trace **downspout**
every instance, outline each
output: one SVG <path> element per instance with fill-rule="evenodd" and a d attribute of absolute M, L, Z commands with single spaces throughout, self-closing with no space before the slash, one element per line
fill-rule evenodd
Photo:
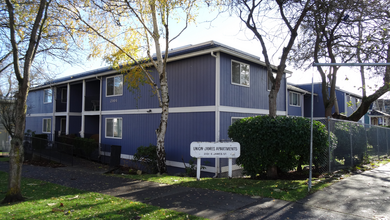
<path fill-rule="evenodd" d="M 57 95 L 56 93 L 57 89 L 58 88 L 54 87 L 53 88 L 52 94 L 53 93 L 52 97 L 53 101 L 52 100 L 53 108 L 53 116 L 51 117 L 53 117 L 52 121 L 53 119 L 52 126 L 52 141 L 56 141 L 55 138 L 55 131 L 56 125 L 55 127 L 56 123 L 55 124 L 56 120 L 55 114 L 56 110 L 56 99 Z"/>
<path fill-rule="evenodd" d="M 287 87 L 287 79 L 291 77 L 292 75 L 292 74 L 291 72 L 290 76 L 287 77 L 286 75 L 285 80 L 285 86 L 286 102 L 286 116 L 288 116 L 288 112 L 289 102 L 288 104 L 289 95 Z M 287 73 L 286 74 L 287 76 Z"/>
<path fill-rule="evenodd" d="M 220 104 L 220 55 L 217 51 L 217 54 L 215 55 L 213 50 L 210 54 L 214 57 L 216 58 L 216 68 L 215 81 L 216 79 L 215 86 L 215 142 L 219 142 L 220 140 L 220 108 L 219 110 Z M 213 178 L 217 178 L 221 168 L 220 167 L 220 158 L 215 158 L 215 176 L 214 174 Z"/>

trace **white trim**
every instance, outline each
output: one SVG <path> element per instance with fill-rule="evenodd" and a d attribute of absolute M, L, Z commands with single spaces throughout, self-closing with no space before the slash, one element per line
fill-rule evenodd
<path fill-rule="evenodd" d="M 66 130 L 66 128 L 65 126 L 65 131 L 61 130 L 64 122 L 66 127 L 66 118 L 60 118 L 60 132 L 64 132 L 65 134 Z"/>
<path fill-rule="evenodd" d="M 56 102 L 57 102 L 55 98 L 53 101 L 53 106 L 52 119 L 53 117 L 52 125 L 54 129 L 52 129 L 51 136 L 52 134 L 52 139 L 50 140 L 55 140 L 55 136 L 56 120 L 55 114 L 56 110 Z M 53 96 L 56 97 L 57 97 L 57 87 L 54 87 L 52 93 Z"/>
<path fill-rule="evenodd" d="M 232 170 L 238 170 L 243 168 L 239 166 L 240 165 L 235 164 L 233 165 L 232 166 Z M 222 170 L 221 168 L 222 172 L 228 172 L 228 166 L 224 166 L 223 168 L 222 166 Z"/>
<path fill-rule="evenodd" d="M 61 103 L 65 103 L 67 102 L 68 98 L 67 88 L 61 88 L 61 98 L 60 96 L 61 100 Z M 66 101 L 65 102 L 63 101 L 64 99 L 63 98 L 64 94 L 64 90 L 66 90 Z"/>
<path fill-rule="evenodd" d="M 110 97 L 123 96 L 123 90 L 124 84 L 123 75 L 113 75 L 115 76 L 110 76 L 106 77 L 105 97 Z M 118 76 L 121 78 L 122 84 L 122 89 L 121 94 L 117 94 L 109 95 L 107 94 L 108 90 L 108 85 L 107 80 L 110 78 L 114 78 L 114 85 L 115 83 L 115 77 L 119 77 Z M 114 89 L 113 93 L 115 93 L 115 86 L 112 88 Z"/>
<path fill-rule="evenodd" d="M 82 106 L 81 115 L 81 128 L 80 135 L 83 139 L 84 138 L 85 130 L 85 118 L 84 114 L 85 110 L 85 104 L 86 88 L 86 84 L 85 80 L 82 80 L 82 104 L 81 108 Z"/>
<path fill-rule="evenodd" d="M 53 113 L 37 113 L 33 114 L 27 114 L 26 117 L 45 117 L 49 116 L 52 117 L 53 115 Z"/>
<path fill-rule="evenodd" d="M 53 129 L 52 128 L 52 118 L 43 118 L 42 121 L 42 133 L 51 134 Z M 44 131 L 45 120 L 50 120 L 50 131 L 48 132 L 49 131 Z"/>
<path fill-rule="evenodd" d="M 166 160 L 166 165 L 178 168 L 185 168 L 183 162 L 174 161 Z M 201 171 L 213 173 L 217 172 L 216 171 L 215 167 L 201 165 L 206 168 L 201 170 Z M 133 159 L 133 155 L 123 154 L 121 154 L 121 159 L 126 159 L 131 160 Z M 102 155 L 107 156 L 111 156 L 111 153 L 106 151 L 102 151 L 101 154 Z M 232 168 L 234 170 L 238 170 L 243 168 L 237 165 L 233 165 Z M 223 172 L 228 172 L 228 166 L 225 166 L 221 168 L 222 173 Z M 187 167 L 189 166 L 188 162 L 187 164 L 186 162 Z"/>
<path fill-rule="evenodd" d="M 251 83 L 250 82 L 250 65 L 236 60 L 233 60 L 232 58 L 231 63 L 231 83 L 232 85 L 236 85 L 245 87 L 249 88 Z M 245 65 L 249 66 L 249 84 L 247 85 L 241 83 L 241 65 Z M 239 79 L 240 77 L 240 83 L 237 83 L 233 82 L 233 62 L 240 64 L 240 68 L 239 75 L 240 73 Z"/>
<path fill-rule="evenodd" d="M 230 125 L 234 124 L 233 123 L 233 119 L 242 119 L 246 117 L 231 117 L 231 121 Z"/>
<path fill-rule="evenodd" d="M 109 117 L 105 118 L 105 138 L 112 139 L 122 139 L 123 135 L 123 118 L 121 117 Z M 121 129 L 122 127 L 120 137 L 111 136 L 107 136 L 107 120 L 110 119 L 121 119 Z M 114 133 L 114 127 L 113 129 L 113 135 Z"/>
<path fill-rule="evenodd" d="M 71 101 L 70 96 L 70 85 L 68 82 L 67 87 L 67 95 L 68 99 L 66 105 L 67 103 L 66 108 L 66 129 L 65 134 L 68 135 L 69 133 L 69 126 L 70 128 L 69 124 L 70 118 L 69 114 L 70 110 L 70 105 Z"/>
<path fill-rule="evenodd" d="M 47 89 L 44 89 L 43 96 L 44 96 L 43 99 L 43 103 L 45 104 L 49 104 L 53 102 L 53 91 L 51 87 Z M 51 92 L 51 98 L 50 102 L 45 102 L 45 100 L 46 90 L 50 90 Z"/>
<path fill-rule="evenodd" d="M 217 52 L 215 58 L 216 65 L 215 76 L 216 81 L 215 88 L 215 141 L 218 142 L 220 141 L 220 113 L 219 109 L 220 105 L 220 95 L 221 79 L 220 74 L 221 76 L 220 69 L 220 54 L 221 53 Z M 214 168 L 215 176 L 218 176 L 220 165 L 220 158 L 215 158 L 215 164 Z M 212 51 L 211 55 L 214 56 Z"/>
<path fill-rule="evenodd" d="M 289 106 L 296 107 L 301 107 L 301 94 L 296 92 L 290 91 L 288 92 Z M 299 102 L 299 103 L 300 104 L 296 105 L 291 104 L 292 100 L 291 101 L 290 93 L 292 94 L 296 94 L 298 96 L 297 99 Z"/>
<path fill-rule="evenodd" d="M 261 109 L 247 108 L 237 107 L 225 106 L 221 106 L 220 109 L 220 111 L 225 112 L 245 113 L 251 114 L 262 115 L 267 115 L 269 114 L 269 110 L 267 109 Z M 286 111 L 277 111 L 276 114 L 279 115 L 285 115 L 286 113 Z"/>
<path fill-rule="evenodd" d="M 102 111 L 102 115 L 109 115 L 128 114 L 161 114 L 161 108 L 153 108 L 149 109 L 136 109 L 122 110 L 118 110 Z M 183 113 L 202 112 L 214 112 L 215 110 L 215 106 L 197 106 L 195 107 L 183 107 L 169 108 L 169 113 Z M 147 112 L 150 111 L 151 109 L 151 112 Z"/>

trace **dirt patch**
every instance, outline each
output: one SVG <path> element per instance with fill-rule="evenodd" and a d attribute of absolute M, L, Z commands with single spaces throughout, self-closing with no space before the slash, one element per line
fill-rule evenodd
<path fill-rule="evenodd" d="M 50 167 L 54 168 L 61 167 L 65 167 L 65 165 L 57 162 L 42 158 L 38 158 L 40 159 L 25 160 L 24 163 L 25 164 L 37 166 Z"/>

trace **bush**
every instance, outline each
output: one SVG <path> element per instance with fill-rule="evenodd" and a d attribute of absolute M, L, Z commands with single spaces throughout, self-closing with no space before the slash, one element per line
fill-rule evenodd
<path fill-rule="evenodd" d="M 79 156 L 84 157 L 90 158 L 92 153 L 96 150 L 98 150 L 98 144 L 92 139 L 85 138 L 75 137 L 73 142 L 74 146 L 74 153 Z"/>
<path fill-rule="evenodd" d="M 243 166 L 245 172 L 253 177 L 258 174 L 262 175 L 266 172 L 268 168 L 275 167 L 282 171 L 289 171 L 300 165 L 309 163 L 310 147 L 310 120 L 299 117 L 290 117 L 280 116 L 276 117 L 262 116 L 256 116 L 243 119 L 234 123 L 229 127 L 228 134 L 231 139 L 240 143 L 241 149 L 240 157 L 237 159 L 237 163 Z M 328 134 L 324 124 L 315 121 L 313 124 L 313 162 L 318 169 L 319 163 L 319 158 L 326 154 L 328 145 Z"/>
<path fill-rule="evenodd" d="M 138 147 L 136 152 L 133 157 L 135 161 L 139 162 L 145 168 L 147 172 L 152 173 L 156 173 L 158 172 L 157 167 L 157 147 L 154 145 L 150 144 L 149 146 L 142 146 Z"/>

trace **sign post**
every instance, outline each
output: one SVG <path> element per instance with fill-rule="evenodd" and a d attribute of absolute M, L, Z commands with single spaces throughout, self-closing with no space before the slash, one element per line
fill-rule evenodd
<path fill-rule="evenodd" d="M 229 168 L 228 174 L 229 178 L 232 178 L 232 158 L 238 158 L 240 155 L 240 144 L 237 142 L 192 142 L 190 146 L 190 153 L 191 157 L 197 158 L 197 179 L 199 182 L 200 178 L 201 158 L 228 158 L 228 162 Z"/>

